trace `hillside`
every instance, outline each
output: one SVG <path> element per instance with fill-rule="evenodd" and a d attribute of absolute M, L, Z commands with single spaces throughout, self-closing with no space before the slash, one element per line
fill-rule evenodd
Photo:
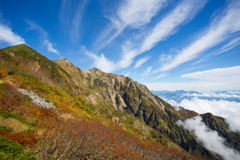
<path fill-rule="evenodd" d="M 6 48 L 0 51 L 0 117 L 1 121 L 0 126 L 1 135 L 0 150 L 0 157 L 8 158 L 21 155 L 30 159 L 128 159 L 205 159 L 207 158 L 218 159 L 219 157 L 205 148 L 196 138 L 193 134 L 175 123 L 179 120 L 184 120 L 196 116 L 196 112 L 185 110 L 177 111 L 169 104 L 157 96 L 152 94 L 147 87 L 135 81 L 128 77 L 103 72 L 95 68 L 88 70 L 81 70 L 75 66 L 65 58 L 54 61 L 48 59 L 25 44 Z M 201 114 L 204 122 L 210 129 L 218 131 L 221 136 L 225 138 L 228 145 L 240 152 L 240 134 L 229 130 L 228 126 L 223 118 L 214 116 L 211 114 Z M 6 150 L 2 149 L 6 141 L 17 149 L 13 151 L 7 146 Z"/>

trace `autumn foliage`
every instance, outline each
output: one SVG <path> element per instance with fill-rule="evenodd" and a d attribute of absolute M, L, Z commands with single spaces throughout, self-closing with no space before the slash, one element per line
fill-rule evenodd
<path fill-rule="evenodd" d="M 2 131 L 0 135 L 4 137 L 8 138 L 14 142 L 19 143 L 25 146 L 28 145 L 32 145 L 36 143 L 36 139 L 34 134 L 20 133 L 10 133 Z"/>
<path fill-rule="evenodd" d="M 140 140 L 132 136 L 127 134 L 119 127 L 114 126 L 115 129 L 110 128 L 95 120 L 90 121 L 88 120 L 82 120 L 72 119 L 67 121 L 62 121 L 60 126 L 57 126 L 60 128 L 55 128 L 50 132 L 45 132 L 43 136 L 39 140 L 37 151 L 38 154 L 41 158 L 48 157 L 51 159 L 118 159 L 137 159 L 135 160 L 147 159 L 151 160 L 158 159 L 172 159 L 176 160 L 181 159 L 202 159 L 204 158 L 189 155 L 181 152 L 177 149 L 166 146 L 148 142 L 145 140 Z"/>
<path fill-rule="evenodd" d="M 5 68 L 1 66 L 0 67 L 0 78 L 3 78 L 7 76 L 8 74 L 8 70 Z"/>
<path fill-rule="evenodd" d="M 1 136 L 7 137 L 14 142 L 27 146 L 29 150 L 36 152 L 40 160 L 41 159 L 57 159 L 61 160 L 68 159 L 134 159 L 138 160 L 145 159 L 175 159 L 173 160 L 182 159 L 201 159 L 201 157 L 192 156 L 192 155 L 184 153 L 175 148 L 148 142 L 145 140 L 140 140 L 126 132 L 121 127 L 111 123 L 110 127 L 103 124 L 100 121 L 93 118 L 84 118 L 80 119 L 79 117 L 75 116 L 69 119 L 65 120 L 59 117 L 59 114 L 68 112 L 68 109 L 57 110 L 40 107 L 35 104 L 19 91 L 13 85 L 6 83 L 2 85 L 0 96 L 0 108 L 6 111 L 19 114 L 23 116 L 25 122 L 31 118 L 36 120 L 35 127 L 36 127 L 35 132 L 30 134 L 24 133 L 13 133 L 1 132 Z"/>

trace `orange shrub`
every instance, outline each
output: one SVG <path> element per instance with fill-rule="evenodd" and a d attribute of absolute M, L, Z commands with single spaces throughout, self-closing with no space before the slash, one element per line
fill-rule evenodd
<path fill-rule="evenodd" d="M 32 145 L 36 143 L 36 139 L 34 134 L 20 133 L 10 133 L 2 131 L 0 135 L 4 137 L 8 138 L 14 142 L 17 143 L 19 143 L 23 145 Z"/>
<path fill-rule="evenodd" d="M 3 78 L 7 76 L 8 74 L 8 70 L 5 68 L 1 66 L 0 67 L 0 78 Z"/>

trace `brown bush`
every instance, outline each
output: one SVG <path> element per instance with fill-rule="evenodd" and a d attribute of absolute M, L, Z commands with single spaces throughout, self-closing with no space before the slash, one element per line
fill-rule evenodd
<path fill-rule="evenodd" d="M 10 133 L 2 131 L 0 135 L 4 137 L 8 138 L 14 142 L 16 143 L 20 143 L 20 144 L 25 146 L 28 145 L 32 145 L 36 143 L 36 139 L 34 134 L 20 133 Z"/>
<path fill-rule="evenodd" d="M 8 74 L 8 70 L 5 68 L 1 66 L 0 67 L 0 78 L 3 78 L 7 76 Z"/>
<path fill-rule="evenodd" d="M 94 121 L 71 119 L 66 120 L 68 121 L 61 121 L 61 125 L 52 128 L 47 130 L 39 140 L 36 148 L 37 152 L 41 159 L 45 159 L 45 157 L 59 159 L 59 160 L 68 159 L 127 159 L 138 160 L 145 159 L 147 160 L 162 159 L 166 160 L 171 159 L 178 160 L 183 159 L 187 160 L 192 159 L 192 160 L 199 159 L 208 159 L 180 152 L 178 149 L 154 143 L 150 143 L 144 140 L 140 140 L 136 138 L 125 133 L 120 127 L 113 129 L 104 125 L 98 121 Z"/>

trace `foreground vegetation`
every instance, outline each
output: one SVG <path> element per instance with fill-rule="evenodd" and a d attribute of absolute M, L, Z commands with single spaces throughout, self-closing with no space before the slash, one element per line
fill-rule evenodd
<path fill-rule="evenodd" d="M 11 133 L 17 126 L 11 126 L 14 128 L 2 128 L 0 135 L 1 135 L 0 149 L 2 158 L 11 159 L 32 159 L 36 158 L 41 159 L 87 159 L 85 158 L 94 159 L 171 159 L 195 159 L 197 158 L 182 152 L 175 148 L 171 148 L 167 146 L 149 142 L 145 140 L 140 140 L 125 132 L 124 129 L 112 123 L 108 123 L 107 126 L 100 122 L 95 118 L 81 117 L 76 115 L 66 108 L 58 109 L 58 110 L 43 108 L 32 103 L 30 99 L 18 91 L 16 87 L 8 83 L 4 83 L 0 85 L 1 90 L 0 91 L 1 96 L 0 101 L 0 116 L 6 119 L 12 118 L 19 122 L 28 126 L 22 133 Z M 23 147 L 27 150 L 23 153 Z M 36 128 L 33 130 L 29 130 L 29 128 Z"/>

